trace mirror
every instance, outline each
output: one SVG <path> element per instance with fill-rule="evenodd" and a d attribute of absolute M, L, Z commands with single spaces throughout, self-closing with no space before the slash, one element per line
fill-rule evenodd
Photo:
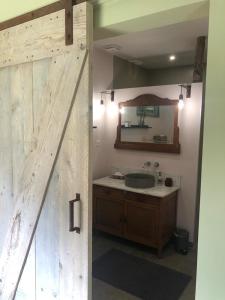
<path fill-rule="evenodd" d="M 136 98 L 119 104 L 120 111 L 119 116 L 119 120 L 117 132 L 117 137 L 114 148 L 162 152 L 180 153 L 178 118 L 178 100 L 162 99 L 155 95 L 148 94 L 139 96 Z"/>

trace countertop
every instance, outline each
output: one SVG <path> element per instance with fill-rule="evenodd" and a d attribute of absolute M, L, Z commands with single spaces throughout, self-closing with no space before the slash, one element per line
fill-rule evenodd
<path fill-rule="evenodd" d="M 167 196 L 173 193 L 174 192 L 179 190 L 179 187 L 173 186 L 175 187 L 157 186 L 151 188 L 141 189 L 132 188 L 125 186 L 125 184 L 124 180 L 116 179 L 114 179 L 109 176 L 108 177 L 104 177 L 93 181 L 93 184 L 102 186 L 109 187 L 117 189 L 129 191 L 131 192 L 143 194 L 157 197 L 162 198 Z"/>

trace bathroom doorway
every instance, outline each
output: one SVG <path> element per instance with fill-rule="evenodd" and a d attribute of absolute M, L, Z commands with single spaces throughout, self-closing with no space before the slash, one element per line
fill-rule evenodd
<path fill-rule="evenodd" d="M 93 135 L 94 158 L 93 163 L 93 299 L 151 299 L 168 299 L 195 300 L 195 285 L 198 224 L 202 137 L 202 129 L 204 109 L 204 79 L 206 64 L 206 49 L 208 30 L 208 17 L 141 32 L 131 33 L 96 41 L 94 51 Z M 154 182 L 152 187 L 139 186 L 137 174 L 145 174 L 149 185 L 152 178 Z M 133 179 L 132 183 L 128 182 L 128 177 L 131 173 Z"/>

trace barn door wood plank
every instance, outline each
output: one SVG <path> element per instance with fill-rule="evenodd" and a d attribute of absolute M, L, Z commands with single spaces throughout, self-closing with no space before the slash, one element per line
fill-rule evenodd
<path fill-rule="evenodd" d="M 90 236 L 91 232 L 88 227 L 88 223 L 91 222 L 91 214 L 88 210 L 91 204 L 89 202 L 91 188 L 87 182 L 91 182 L 90 176 L 91 172 L 89 155 L 91 142 L 90 135 L 81 133 L 89 133 L 91 126 L 91 115 L 89 111 L 91 96 L 89 86 L 89 69 L 90 63 L 87 59 L 82 78 L 78 89 L 76 101 L 73 107 L 56 167 L 59 172 L 59 189 L 60 195 L 59 199 L 60 241 L 59 253 L 60 261 L 60 300 L 67 299 L 73 300 L 82 299 L 88 299 L 89 288 L 87 288 L 91 281 L 89 277 L 89 264 L 87 259 L 89 250 L 91 253 Z M 68 231 L 68 220 L 69 218 L 68 199 L 75 199 L 78 190 L 81 195 L 81 234 L 72 233 Z M 74 252 L 74 249 L 80 250 Z M 69 278 L 67 274 L 71 274 Z"/>
<path fill-rule="evenodd" d="M 2 255 L 0 259 L 0 300 L 10 300 L 14 299 L 16 291 L 32 241 L 43 204 L 48 186 L 57 157 L 64 135 L 79 84 L 85 62 L 87 55 L 87 50 L 80 51 L 60 56 L 53 59 L 49 72 L 48 84 L 43 97 L 48 97 L 50 105 L 46 107 L 45 113 L 41 121 L 43 124 L 37 139 L 37 147 L 30 153 L 25 162 L 21 178 L 21 188 L 19 193 L 16 197 L 16 203 L 13 215 L 4 244 Z"/>
<path fill-rule="evenodd" d="M 40 8 L 36 9 L 32 11 L 5 21 L 1 22 L 0 25 L 0 31 L 19 25 L 35 19 L 37 18 L 41 18 L 42 17 L 58 11 L 64 9 L 64 5 L 63 1 L 58 1 Z M 73 0 L 73 5 L 76 5 L 86 1 L 88 0 Z"/>
<path fill-rule="evenodd" d="M 10 73 L 8 68 L 3 68 L 5 69 L 0 69 L 0 138 L 1 136 L 0 145 L 0 218 L 1 222 L 0 231 L 0 255 L 2 251 L 5 234 L 7 230 L 9 221 L 13 208 L 12 183 L 12 166 L 11 135 L 11 112 L 10 91 Z"/>
<path fill-rule="evenodd" d="M 24 162 L 26 157 L 30 152 L 32 148 L 33 125 L 32 102 L 32 96 L 33 92 L 32 88 L 33 84 L 32 73 L 33 68 L 32 63 L 25 64 L 14 66 L 9 68 L 10 74 L 10 82 L 9 80 L 10 88 L 11 112 L 11 136 L 12 140 L 11 144 L 12 154 L 12 176 L 13 182 L 12 191 L 13 195 L 19 194 L 20 186 L 20 171 L 23 167 Z M 18 288 L 16 296 L 16 300 L 35 300 L 35 246 L 33 242 Z M 13 197 L 12 201 L 14 207 L 15 198 Z M 9 217 L 10 220 L 11 215 Z"/>
<path fill-rule="evenodd" d="M 40 217 L 35 236 L 36 244 L 36 294 L 37 300 L 43 299 L 50 300 L 59 300 L 59 274 L 60 270 L 59 263 L 59 216 L 60 213 L 57 204 L 58 198 L 58 190 L 59 174 L 57 169 L 55 165 L 50 182 L 47 193 L 46 197 Z"/>
<path fill-rule="evenodd" d="M 61 10 L 14 27 L 0 31 L 0 68 L 35 61 L 49 57 L 53 57 L 72 51 L 80 45 L 81 43 L 85 45 L 86 41 L 87 21 L 86 9 L 87 3 L 83 3 L 79 5 L 73 6 L 72 18 L 70 20 L 70 27 L 72 23 L 73 28 L 71 33 L 73 36 L 74 44 L 69 46 L 65 45 L 65 9 Z"/>
<path fill-rule="evenodd" d="M 57 168 L 60 174 L 59 179 L 59 187 L 60 195 L 59 200 L 60 226 L 60 300 L 71 299 L 71 300 L 84 299 L 82 300 L 92 299 L 91 290 L 92 292 L 92 257 L 92 199 L 91 195 L 92 191 L 92 165 L 90 156 L 92 144 L 92 115 L 91 111 L 92 101 L 92 80 L 90 75 L 92 62 L 91 55 L 89 55 L 86 62 L 79 87 L 75 104 L 72 110 L 70 119 L 68 124 L 57 164 Z M 80 234 L 72 233 L 68 233 L 68 216 L 69 212 L 68 207 L 68 199 L 75 199 L 78 191 L 81 196 L 81 230 Z M 91 21 L 88 25 L 87 38 L 88 49 L 92 49 L 91 41 L 92 39 L 92 25 Z M 86 15 L 88 16 L 88 21 L 92 20 L 92 11 L 91 7 L 87 5 Z"/>
<path fill-rule="evenodd" d="M 56 163 L 49 185 L 45 200 L 36 231 L 35 235 L 36 247 L 36 300 L 55 300 L 59 299 L 58 295 L 59 295 L 59 245 L 59 208 L 57 204 L 59 197 L 58 192 L 59 172 Z M 45 59 L 33 63 L 33 108 L 34 128 L 35 136 L 39 133 L 42 125 L 40 120 L 47 106 L 46 99 L 41 97 L 46 85 L 51 59 Z M 58 156 L 57 162 L 59 160 Z"/>

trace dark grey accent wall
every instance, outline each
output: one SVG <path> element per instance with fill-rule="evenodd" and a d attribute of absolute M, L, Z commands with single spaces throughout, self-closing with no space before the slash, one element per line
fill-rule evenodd
<path fill-rule="evenodd" d="M 149 74 L 148 70 L 138 66 L 123 59 L 114 56 L 113 61 L 113 89 L 128 88 L 144 86 L 148 86 L 149 78 Z"/>
<path fill-rule="evenodd" d="M 113 63 L 113 89 L 119 89 L 137 87 L 152 86 L 165 85 L 187 83 L 191 83 L 193 79 L 193 66 L 185 66 L 169 68 L 153 69 L 146 69 L 136 65 L 118 57 L 114 56 Z"/>

